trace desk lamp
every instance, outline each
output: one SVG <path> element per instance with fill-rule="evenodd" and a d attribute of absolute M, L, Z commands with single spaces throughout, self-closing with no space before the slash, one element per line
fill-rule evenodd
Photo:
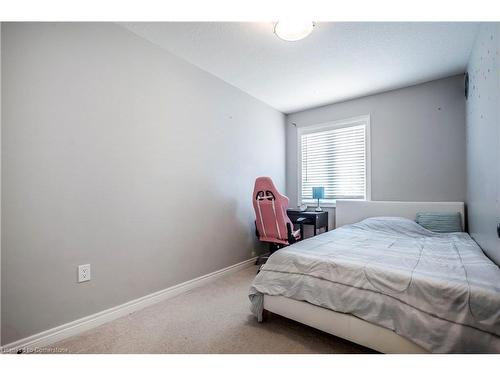
<path fill-rule="evenodd" d="M 322 210 L 322 208 L 320 206 L 320 199 L 324 199 L 324 187 L 313 187 L 313 199 L 317 199 L 318 201 L 317 207 L 316 207 L 315 211 L 317 212 L 321 212 Z"/>

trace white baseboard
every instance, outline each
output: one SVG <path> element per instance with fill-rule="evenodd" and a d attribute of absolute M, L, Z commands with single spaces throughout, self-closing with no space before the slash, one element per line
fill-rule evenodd
<path fill-rule="evenodd" d="M 218 278 L 249 267 L 255 262 L 256 257 L 211 273 L 153 293 L 111 308 L 105 310 L 53 328 L 33 335 L 8 344 L 0 348 L 0 353 L 17 353 L 20 349 L 24 352 L 35 352 L 39 349 L 64 339 L 80 333 L 149 306 L 176 296 L 180 294 L 211 282 Z"/>

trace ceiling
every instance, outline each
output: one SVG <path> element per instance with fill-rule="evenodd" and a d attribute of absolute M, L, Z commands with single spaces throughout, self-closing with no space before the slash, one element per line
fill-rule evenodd
<path fill-rule="evenodd" d="M 464 72 L 478 28 L 478 23 L 338 23 L 334 22 L 318 23 L 309 37 L 297 42 L 285 42 L 274 36 L 273 23 L 203 22 L 158 22 L 154 23 L 120 23 L 126 28 L 244 91 L 284 113 L 290 113 L 313 107 L 403 87 Z"/>

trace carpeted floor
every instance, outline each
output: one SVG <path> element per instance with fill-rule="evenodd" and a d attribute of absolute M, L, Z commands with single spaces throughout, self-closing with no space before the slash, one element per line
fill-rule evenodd
<path fill-rule="evenodd" d="M 50 346 L 72 353 L 302 353 L 372 353 L 368 349 L 276 315 L 271 315 L 266 322 L 259 324 L 249 311 L 248 290 L 257 268 L 252 267 L 219 279 L 209 285 L 195 289 L 186 293 L 136 312 Z"/>

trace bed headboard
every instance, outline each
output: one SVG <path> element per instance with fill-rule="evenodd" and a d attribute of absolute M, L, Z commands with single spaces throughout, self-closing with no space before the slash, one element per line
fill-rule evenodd
<path fill-rule="evenodd" d="M 383 216 L 397 216 L 415 220 L 417 212 L 460 212 L 462 220 L 462 228 L 464 228 L 464 202 L 411 202 L 389 201 L 364 201 L 342 200 L 337 200 L 335 214 L 336 227 L 357 222 L 370 217 Z"/>

